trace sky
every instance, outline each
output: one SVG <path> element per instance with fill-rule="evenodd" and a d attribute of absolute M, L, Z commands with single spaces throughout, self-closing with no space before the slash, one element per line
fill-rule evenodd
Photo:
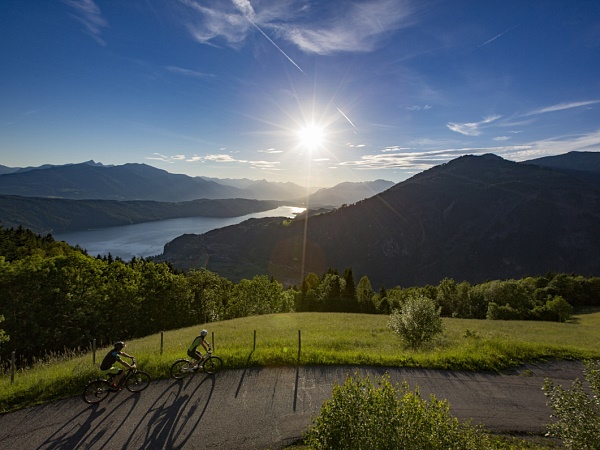
<path fill-rule="evenodd" d="M 420 172 L 463 155 L 493 153 L 514 162 L 577 151 L 600 151 L 600 3 L 596 0 L 369 0 L 2 0 L 0 8 L 0 164 L 11 168 L 92 161 L 108 164 L 143 163 L 174 173 L 219 178 L 245 178 L 326 187 L 345 181 L 389 180 L 398 183 Z"/>

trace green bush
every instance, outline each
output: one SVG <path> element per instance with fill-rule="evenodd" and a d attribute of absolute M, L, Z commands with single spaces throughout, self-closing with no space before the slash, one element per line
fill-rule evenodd
<path fill-rule="evenodd" d="M 432 340 L 443 331 L 442 321 L 440 316 L 441 308 L 437 308 L 434 301 L 422 295 L 414 295 L 408 298 L 400 310 L 394 310 L 390 316 L 389 325 L 390 329 L 401 336 L 408 346 L 414 349 Z"/>
<path fill-rule="evenodd" d="M 333 390 L 332 397 L 323 404 L 319 415 L 314 419 L 306 434 L 306 444 L 312 449 L 358 450 L 415 449 L 481 449 L 490 448 L 489 438 L 480 428 L 461 423 L 450 414 L 448 401 L 438 401 L 432 394 L 429 401 L 422 398 L 418 388 L 411 392 L 406 381 L 394 388 L 391 383 L 388 374 L 376 379 L 377 387 L 373 385 L 369 378 L 362 378 L 355 373 L 355 377 L 348 376 L 343 386 L 336 384 Z"/>
<path fill-rule="evenodd" d="M 543 386 L 548 405 L 552 409 L 554 422 L 549 425 L 549 435 L 560 438 L 567 449 L 588 450 L 600 450 L 600 360 L 586 362 L 584 375 L 591 387 L 592 395 L 585 391 L 582 383 L 579 379 L 574 382 L 570 389 L 566 390 L 561 385 L 554 385 L 551 380 L 546 379 Z"/>

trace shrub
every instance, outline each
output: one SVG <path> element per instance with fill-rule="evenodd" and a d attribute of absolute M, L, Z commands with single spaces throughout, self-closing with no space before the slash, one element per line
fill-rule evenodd
<path fill-rule="evenodd" d="M 429 401 L 422 398 L 418 388 L 411 392 L 406 382 L 394 388 L 390 382 L 388 374 L 376 379 L 377 387 L 373 385 L 369 378 L 360 378 L 356 373 L 354 377 L 348 376 L 343 386 L 335 385 L 333 390 L 332 397 L 323 404 L 319 415 L 315 418 L 305 437 L 305 441 L 309 448 L 322 450 L 331 449 L 339 450 L 404 449 L 480 449 L 488 448 L 488 437 L 481 428 L 461 423 L 450 414 L 448 401 L 438 401 L 432 394 Z"/>
<path fill-rule="evenodd" d="M 569 390 L 565 390 L 562 386 L 553 384 L 551 380 L 546 379 L 543 386 L 547 400 L 548 406 L 552 409 L 554 422 L 548 426 L 549 435 L 560 438 L 567 449 L 587 450 L 600 449 L 600 360 L 586 362 L 585 366 L 584 375 L 591 387 L 592 395 L 588 394 L 583 388 L 582 382 L 578 379 L 573 384 Z"/>
<path fill-rule="evenodd" d="M 409 347 L 414 349 L 432 340 L 443 331 L 442 321 L 440 316 L 441 308 L 437 308 L 434 301 L 422 295 L 415 295 L 408 298 L 400 310 L 396 310 L 392 312 L 388 325 L 392 331 L 400 335 Z"/>

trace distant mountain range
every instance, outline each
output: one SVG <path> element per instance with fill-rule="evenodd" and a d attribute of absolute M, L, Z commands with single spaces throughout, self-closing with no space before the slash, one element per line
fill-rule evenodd
<path fill-rule="evenodd" d="M 44 165 L 39 167 L 13 168 L 0 165 L 0 195 L 17 195 L 27 197 L 56 198 L 84 200 L 147 200 L 167 202 L 180 202 L 201 199 L 243 198 L 261 200 L 275 200 L 305 202 L 308 193 L 310 205 L 335 207 L 356 202 L 382 191 L 393 185 L 391 181 L 379 180 L 371 182 L 346 182 L 333 187 L 320 189 L 317 193 L 291 182 L 283 183 L 244 179 L 223 179 L 175 174 L 144 164 L 126 164 L 118 166 L 108 166 L 92 161 L 82 163 L 62 165 Z"/>
<path fill-rule="evenodd" d="M 307 272 L 322 274 L 330 268 L 342 270 L 351 266 L 356 277 L 367 275 L 376 289 L 383 284 L 387 287 L 436 284 L 445 277 L 473 282 L 544 274 L 550 271 L 600 276 L 600 153 L 573 153 L 519 163 L 507 161 L 495 155 L 465 156 L 423 172 L 374 196 L 334 211 L 288 222 L 280 218 L 254 219 L 203 234 L 182 236 L 167 244 L 157 260 L 170 262 L 183 270 L 198 264 L 234 280 L 262 273 L 269 274 L 282 281 L 298 284 Z"/>
<path fill-rule="evenodd" d="M 274 208 L 283 204 L 301 206 L 307 204 L 307 189 L 293 183 L 277 183 L 261 180 L 208 178 L 174 174 L 143 164 L 127 164 L 119 166 L 108 166 L 91 161 L 85 163 L 21 168 L 0 167 L 0 226 L 11 227 L 22 225 L 38 233 L 55 233 L 92 228 L 121 225 L 168 218 L 202 216 L 215 217 L 215 214 L 229 214 L 233 211 L 239 211 L 241 215 Z M 378 180 L 373 182 L 347 183 L 320 190 L 316 193 L 308 198 L 308 205 L 333 207 L 353 203 L 380 192 L 394 183 Z M 242 200 L 263 200 L 269 203 L 249 202 Z"/>

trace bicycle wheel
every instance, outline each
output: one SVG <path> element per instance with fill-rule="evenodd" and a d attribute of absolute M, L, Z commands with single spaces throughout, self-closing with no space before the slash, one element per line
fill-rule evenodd
<path fill-rule="evenodd" d="M 82 396 L 85 403 L 91 404 L 95 404 L 100 402 L 105 399 L 108 395 L 110 391 L 110 384 L 106 380 L 102 380 L 98 379 L 90 382 L 84 389 Z"/>
<path fill-rule="evenodd" d="M 221 370 L 223 365 L 223 364 L 222 360 L 218 357 L 214 356 L 211 356 L 203 362 L 203 368 L 206 373 L 210 374 L 214 374 Z"/>
<path fill-rule="evenodd" d="M 131 392 L 139 392 L 145 389 L 149 386 L 151 379 L 149 374 L 145 372 L 141 371 L 137 371 L 131 374 L 125 381 L 125 387 Z"/>
<path fill-rule="evenodd" d="M 190 361 L 184 359 L 180 359 L 175 361 L 171 367 L 171 376 L 176 379 L 182 379 L 188 376 L 192 371 L 190 368 Z"/>

